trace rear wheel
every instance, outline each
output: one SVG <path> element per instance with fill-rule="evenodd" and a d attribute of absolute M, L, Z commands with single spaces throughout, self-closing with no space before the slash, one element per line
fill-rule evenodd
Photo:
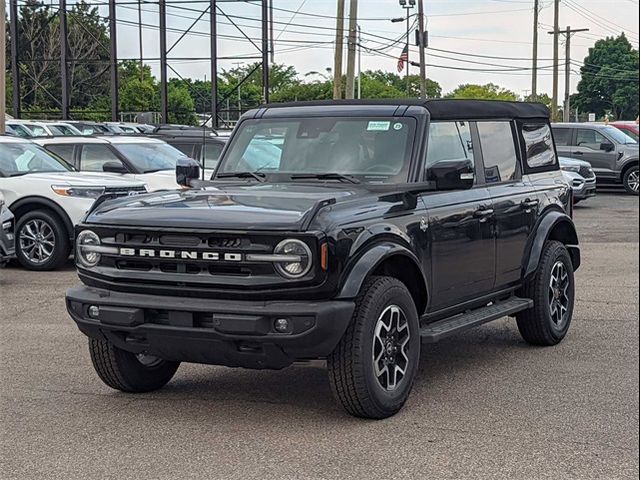
<path fill-rule="evenodd" d="M 44 210 L 35 210 L 20 217 L 17 222 L 16 229 L 16 252 L 17 258 L 21 265 L 30 270 L 45 271 L 57 269 L 67 261 L 70 251 L 69 235 L 63 223 L 56 215 Z"/>
<path fill-rule="evenodd" d="M 179 366 L 179 362 L 170 362 L 151 355 L 130 353 L 116 347 L 110 342 L 105 340 L 89 338 L 89 349 L 93 365 L 100 379 L 108 386 L 114 389 L 129 393 L 141 393 L 153 391 L 161 388 L 171 380 Z"/>
<path fill-rule="evenodd" d="M 640 183 L 640 174 L 638 164 L 628 169 L 625 173 L 623 177 L 623 183 L 625 188 L 628 193 L 635 195 L 639 195 Z"/>
<path fill-rule="evenodd" d="M 555 345 L 561 342 L 568 332 L 572 319 L 575 296 L 574 274 L 573 267 L 569 253 L 562 243 L 555 241 L 550 241 L 545 244 L 538 269 L 533 278 L 524 286 L 521 296 L 533 299 L 534 307 L 516 315 L 518 328 L 524 340 L 533 345 L 548 346 Z"/>
<path fill-rule="evenodd" d="M 410 393 L 417 372 L 420 354 L 419 324 L 415 304 L 405 285 L 397 279 L 386 277 L 374 277 L 365 284 L 356 302 L 356 306 L 351 323 L 339 344 L 328 359 L 329 378 L 334 395 L 348 413 L 358 417 L 380 419 L 394 415 L 403 407 Z"/>

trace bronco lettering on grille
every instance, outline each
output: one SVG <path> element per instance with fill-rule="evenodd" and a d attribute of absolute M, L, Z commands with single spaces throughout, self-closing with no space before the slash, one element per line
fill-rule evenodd
<path fill-rule="evenodd" d="M 190 251 L 166 250 L 124 248 L 119 248 L 119 254 L 122 256 L 134 257 L 153 258 L 191 260 L 217 261 L 238 262 L 243 261 L 244 257 L 241 253 L 228 253 L 208 252 Z"/>

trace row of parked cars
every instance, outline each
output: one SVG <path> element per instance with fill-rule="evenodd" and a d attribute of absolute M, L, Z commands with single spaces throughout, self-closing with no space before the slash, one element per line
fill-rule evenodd
<path fill-rule="evenodd" d="M 132 135 L 99 131 L 91 135 L 58 134 L 52 127 L 59 128 L 64 122 L 39 122 L 46 125 L 51 134 L 25 138 L 21 135 L 0 137 L 0 265 L 13 253 L 14 242 L 18 261 L 26 268 L 34 270 L 49 270 L 57 268 L 65 262 L 71 250 L 74 227 L 98 197 L 105 195 L 133 195 L 141 192 L 176 189 L 175 168 L 178 158 L 185 157 L 196 159 L 202 167 L 202 178 L 211 178 L 228 136 L 188 127 L 176 126 L 153 127 L 153 132 Z M 596 195 L 596 182 L 605 184 L 622 183 L 629 193 L 638 195 L 638 144 L 631 131 L 604 124 L 553 124 L 552 128 L 560 157 L 560 165 L 567 183 L 572 187 L 576 204 Z M 281 146 L 275 138 L 256 138 L 247 149 L 247 171 L 276 168 L 281 154 Z M 100 125 L 87 122 L 70 122 L 82 127 Z M 38 122 L 21 122 L 13 121 L 13 125 L 25 125 Z"/>
<path fill-rule="evenodd" d="M 14 255 L 23 267 L 33 270 L 51 270 L 63 265 L 72 249 L 74 227 L 97 199 L 106 195 L 117 196 L 176 189 L 175 172 L 176 162 L 183 157 L 195 158 L 203 167 L 203 176 L 211 176 L 226 140 L 226 136 L 187 127 L 163 126 L 154 128 L 154 133 L 129 135 L 116 132 L 91 134 L 63 134 L 53 130 L 43 135 L 0 135 L 0 266 Z M 10 122 L 15 126 L 23 126 L 34 122 Z M 56 122 L 45 123 L 48 128 L 61 126 Z"/>

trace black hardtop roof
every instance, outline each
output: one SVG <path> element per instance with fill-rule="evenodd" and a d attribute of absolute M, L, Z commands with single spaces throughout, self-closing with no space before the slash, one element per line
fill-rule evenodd
<path fill-rule="evenodd" d="M 323 107 L 328 109 L 335 107 L 353 106 L 353 108 L 371 106 L 386 106 L 409 107 L 413 106 L 424 107 L 429 111 L 432 120 L 460 120 L 483 119 L 549 119 L 550 115 L 549 109 L 541 103 L 483 100 L 451 99 L 420 100 L 416 99 L 390 99 L 386 100 L 327 100 L 281 103 L 268 104 L 262 107 L 266 109 L 308 107 Z"/>

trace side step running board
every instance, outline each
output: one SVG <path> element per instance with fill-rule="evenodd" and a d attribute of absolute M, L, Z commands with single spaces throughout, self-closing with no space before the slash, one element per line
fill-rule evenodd
<path fill-rule="evenodd" d="M 469 329 L 533 307 L 533 301 L 529 299 L 525 299 L 513 297 L 507 300 L 499 302 L 452 317 L 429 324 L 421 328 L 421 338 L 423 343 L 435 343 L 443 339 Z"/>

